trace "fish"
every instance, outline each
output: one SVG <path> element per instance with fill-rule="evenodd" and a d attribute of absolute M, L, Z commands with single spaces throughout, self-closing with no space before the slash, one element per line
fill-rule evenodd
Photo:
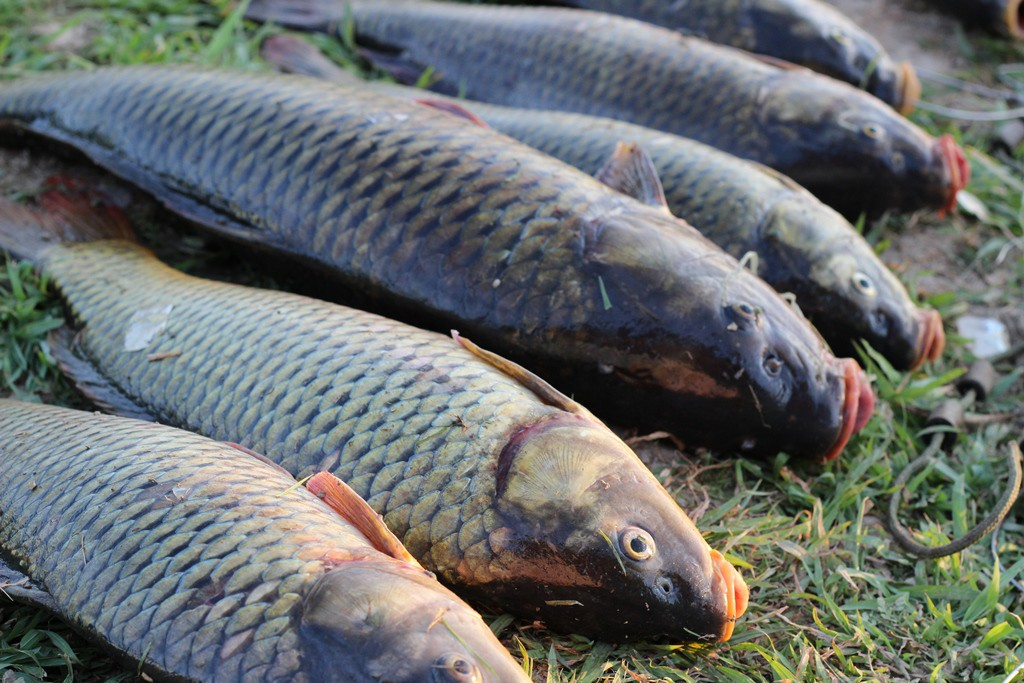
<path fill-rule="evenodd" d="M 369 313 L 292 294 L 197 279 L 166 266 L 139 244 L 121 239 L 97 241 L 83 230 L 85 242 L 67 243 L 79 220 L 99 199 L 57 193 L 43 211 L 0 203 L 0 244 L 18 255 L 31 257 L 58 288 L 76 324 L 49 340 L 61 368 L 91 400 L 107 411 L 184 428 L 257 451 L 299 479 L 324 471 L 336 475 L 367 501 L 418 562 L 459 595 L 526 618 L 543 620 L 551 629 L 614 641 L 667 638 L 674 641 L 727 641 L 750 596 L 740 572 L 704 540 L 697 528 L 630 448 L 591 413 L 536 376 L 456 334 L 449 336 L 421 330 Z M 127 219 L 111 209 L 104 219 L 113 225 Z"/>
<path fill-rule="evenodd" d="M 23 575 L 0 592 L 5 597 L 47 608 L 128 659 L 153 679 L 181 681 L 389 681 L 412 683 L 451 681 L 529 682 L 529 678 L 477 613 L 419 566 L 359 497 L 325 472 L 316 476 L 345 505 L 332 508 L 282 470 L 235 446 L 148 422 L 4 399 L 0 401 L 0 511 L 0 544 L 7 578 Z"/>
<path fill-rule="evenodd" d="M 1024 39 L 1024 5 L 1021 0 L 930 0 L 931 4 L 958 16 L 969 26 L 980 26 L 994 33 L 1016 39 Z"/>
<path fill-rule="evenodd" d="M 601 414 L 631 426 L 670 430 L 687 443 L 756 456 L 784 451 L 797 458 L 827 460 L 836 457 L 871 414 L 874 393 L 856 360 L 835 357 L 811 325 L 770 287 L 682 221 L 612 189 L 580 171 L 484 127 L 470 125 L 434 108 L 383 95 L 293 76 L 168 67 L 131 67 L 25 78 L 0 87 L 0 123 L 70 145 L 150 193 L 179 214 L 216 233 L 305 263 L 334 278 L 333 298 L 360 296 L 377 311 L 438 330 L 456 330 L 551 381 Z"/>
<path fill-rule="evenodd" d="M 756 273 L 778 291 L 793 293 L 800 308 L 838 355 L 856 355 L 855 340 L 865 340 L 898 370 L 912 370 L 940 357 L 946 341 L 941 318 L 935 310 L 921 310 L 859 232 L 844 218 L 788 178 L 768 168 L 735 157 L 692 140 L 616 120 L 573 113 L 520 109 L 454 99 L 387 82 L 366 82 L 334 64 L 313 45 L 295 36 L 282 34 L 266 38 L 260 52 L 267 61 L 284 70 L 320 78 L 348 86 L 372 88 L 439 107 L 491 127 L 595 176 L 603 170 L 620 175 L 640 196 L 654 197 L 736 258 L 756 253 Z M 630 153 L 617 154 L 618 146 L 625 140 L 645 155 L 640 161 Z"/>
<path fill-rule="evenodd" d="M 953 210 L 957 194 L 969 181 L 969 163 L 951 135 L 935 139 L 877 99 L 852 86 L 799 67 L 770 63 L 744 52 L 631 19 L 576 9 L 536 7 L 498 7 L 436 2 L 343 2 L 339 0 L 252 0 L 246 16 L 299 29 L 332 33 L 350 25 L 364 56 L 405 84 L 426 80 L 430 89 L 448 95 L 515 107 L 568 111 L 619 119 L 698 140 L 729 153 L 764 164 L 788 176 L 847 217 L 924 209 Z"/>
<path fill-rule="evenodd" d="M 920 82 L 912 65 L 905 61 L 897 64 L 873 36 L 836 8 L 817 0 L 692 0 L 682 3 L 672 3 L 659 0 L 558 0 L 557 4 L 626 16 L 741 49 L 794 63 L 861 88 L 890 105 L 903 115 L 912 112 L 921 92 Z"/>

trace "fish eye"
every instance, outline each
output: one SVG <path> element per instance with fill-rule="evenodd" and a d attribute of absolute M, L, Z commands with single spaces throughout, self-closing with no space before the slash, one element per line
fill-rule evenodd
<path fill-rule="evenodd" d="M 875 140 L 882 138 L 884 135 L 884 129 L 878 124 L 870 122 L 862 125 L 862 132 L 868 137 Z"/>
<path fill-rule="evenodd" d="M 774 355 L 767 355 L 762 363 L 765 370 L 770 376 L 777 377 L 780 373 L 784 364 L 781 359 Z"/>
<path fill-rule="evenodd" d="M 745 302 L 740 302 L 732 305 L 732 310 L 742 318 L 753 319 L 756 317 L 757 311 L 749 304 Z"/>
<path fill-rule="evenodd" d="M 656 548 L 654 540 L 648 532 L 638 527 L 628 527 L 620 533 L 620 544 L 622 552 L 629 558 L 636 561 L 643 561 L 649 559 L 654 555 Z"/>
<path fill-rule="evenodd" d="M 479 683 L 483 680 L 479 670 L 475 664 L 459 653 L 448 653 L 437 658 L 434 662 L 432 679 L 434 683 Z"/>
<path fill-rule="evenodd" d="M 864 296 L 873 298 L 877 295 L 877 291 L 871 278 L 865 274 L 858 271 L 852 277 L 851 282 L 855 291 Z"/>

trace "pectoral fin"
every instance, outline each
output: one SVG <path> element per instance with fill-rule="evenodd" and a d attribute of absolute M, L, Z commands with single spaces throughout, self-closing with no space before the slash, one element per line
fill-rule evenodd
<path fill-rule="evenodd" d="M 38 607 L 45 609 L 56 614 L 60 612 L 52 596 L 43 588 L 35 584 L 28 576 L 0 557 L 0 606 L 6 600 Z"/>
<path fill-rule="evenodd" d="M 128 396 L 110 380 L 104 376 L 78 347 L 75 340 L 75 333 L 65 326 L 52 331 L 47 337 L 50 349 L 61 370 L 89 400 L 106 412 L 120 416 L 150 421 L 157 421 L 156 417 Z"/>

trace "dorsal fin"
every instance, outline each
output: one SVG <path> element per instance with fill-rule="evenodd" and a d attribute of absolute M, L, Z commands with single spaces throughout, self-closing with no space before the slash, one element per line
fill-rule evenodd
<path fill-rule="evenodd" d="M 473 355 L 496 368 L 500 371 L 509 376 L 534 393 L 545 403 L 574 414 L 591 415 L 586 409 L 533 373 L 519 365 L 492 352 L 482 349 L 472 342 L 460 336 L 456 330 L 452 330 L 451 334 L 454 340 Z"/>
<path fill-rule="evenodd" d="M 293 476 L 286 469 L 266 456 L 238 443 L 225 441 L 224 444 L 242 452 L 255 458 L 267 465 L 285 474 L 290 477 Z"/>
<path fill-rule="evenodd" d="M 349 486 L 329 472 L 319 472 L 308 480 L 306 487 L 336 512 L 356 527 L 378 551 L 423 569 L 417 560 L 411 556 L 400 540 L 388 528 L 381 517 L 353 490 Z"/>
<path fill-rule="evenodd" d="M 765 64 L 784 70 L 791 71 L 796 70 L 811 71 L 807 67 L 776 57 L 744 50 L 740 50 L 747 56 L 757 60 Z"/>
<path fill-rule="evenodd" d="M 808 191 L 791 178 L 775 169 L 755 161 L 744 159 L 745 162 L 755 167 L 756 169 L 778 181 L 787 188 L 791 190 L 803 193 L 807 193 Z"/>
<path fill-rule="evenodd" d="M 668 204 L 658 172 L 651 157 L 636 143 L 619 142 L 610 158 L 595 175 L 596 179 L 614 189 L 637 199 L 646 204 L 662 208 L 669 214 Z"/>
<path fill-rule="evenodd" d="M 467 120 L 481 127 L 490 128 L 488 124 L 471 111 L 462 105 L 452 101 L 429 98 L 422 98 L 413 100 L 414 103 L 436 109 L 456 116 Z"/>

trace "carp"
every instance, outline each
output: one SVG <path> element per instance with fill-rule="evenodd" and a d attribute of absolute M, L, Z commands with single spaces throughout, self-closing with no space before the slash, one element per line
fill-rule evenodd
<path fill-rule="evenodd" d="M 177 68 L 138 67 L 40 76 L 0 86 L 0 123 L 72 145 L 101 165 L 140 185 L 173 210 L 220 234 L 319 267 L 349 296 L 361 295 L 379 311 L 439 329 L 456 329 L 552 380 L 620 423 L 671 430 L 688 443 L 753 454 L 785 452 L 801 458 L 833 459 L 870 416 L 874 396 L 855 360 L 836 358 L 807 321 L 758 278 L 684 222 L 611 189 L 586 174 L 497 133 L 427 107 L 381 94 L 295 77 Z"/>
<path fill-rule="evenodd" d="M 330 475 L 321 472 L 315 480 L 341 502 L 333 510 L 285 472 L 238 447 L 165 426 L 44 405 L 0 399 L 0 552 L 14 561 L 4 576 L 20 569 L 31 582 L 8 581 L 0 595 L 49 609 L 161 680 L 218 682 L 386 680 L 405 683 L 530 681 L 476 612 L 420 568 L 362 500 Z"/>
<path fill-rule="evenodd" d="M 435 105 L 496 129 L 591 174 L 599 174 L 623 190 L 657 202 L 664 201 L 672 213 L 683 218 L 734 257 L 756 254 L 756 273 L 778 291 L 793 293 L 799 306 L 834 350 L 844 355 L 855 354 L 854 340 L 865 339 L 897 369 L 908 370 L 940 357 L 946 339 L 939 313 L 918 308 L 902 285 L 851 223 L 780 173 L 688 139 L 620 121 L 571 113 L 511 108 L 443 97 L 418 89 L 382 82 L 364 82 L 332 63 L 312 45 L 296 37 L 282 34 L 268 38 L 260 50 L 265 59 L 284 70 L 325 79 L 342 85 L 369 88 Z M 639 146 L 643 156 L 616 151 L 622 140 Z"/>
<path fill-rule="evenodd" d="M 837 9 L 819 0 L 692 0 L 682 3 L 673 3 L 660 0 L 557 0 L 557 4 L 626 16 L 734 47 L 794 63 L 843 81 L 865 90 L 904 114 L 912 111 L 921 91 L 920 83 L 911 64 L 905 61 L 897 64 L 874 37 Z"/>
<path fill-rule="evenodd" d="M 935 139 L 872 96 L 849 85 L 802 68 L 768 63 L 747 53 L 631 19 L 578 9 L 486 6 L 436 2 L 347 2 L 343 0 L 252 0 L 247 16 L 305 30 L 336 32 L 351 16 L 355 38 L 368 58 L 406 84 L 427 80 L 430 88 L 444 94 L 515 107 L 569 111 L 619 119 L 684 136 L 780 171 L 847 216 L 891 210 L 953 209 L 957 192 L 967 184 L 970 169 L 963 152 L 950 135 Z"/>
<path fill-rule="evenodd" d="M 73 204 L 95 204 L 56 195 L 46 215 L 7 203 L 0 206 L 0 244 L 16 253 L 32 257 L 59 288 L 79 332 L 58 334 L 50 341 L 54 356 L 87 396 L 109 411 L 160 421 L 257 450 L 299 479 L 320 471 L 333 472 L 373 507 L 416 559 L 459 594 L 529 618 L 544 620 L 551 628 L 607 639 L 727 640 L 746 607 L 748 590 L 738 571 L 705 542 L 698 530 L 632 450 L 589 412 L 529 372 L 464 340 L 421 330 L 376 315 L 291 294 L 201 280 L 172 270 L 139 245 L 121 239 L 54 245 L 69 238 L 96 239 L 77 225 L 98 226 Z M 125 222 L 111 209 L 108 224 Z M 53 224 L 46 216 L 73 217 Z"/>

